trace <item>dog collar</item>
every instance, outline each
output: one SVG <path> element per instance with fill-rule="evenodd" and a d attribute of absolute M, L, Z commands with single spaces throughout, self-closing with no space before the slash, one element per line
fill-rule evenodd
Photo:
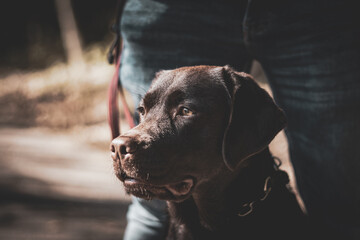
<path fill-rule="evenodd" d="M 279 166 L 280 168 L 282 162 L 281 161 L 278 157 L 273 156 L 274 164 L 274 170 L 273 174 L 269 176 L 265 179 L 263 192 L 261 196 L 257 199 L 253 201 L 243 204 L 237 214 L 238 216 L 243 217 L 247 216 L 253 212 L 255 207 L 259 204 L 267 199 L 272 189 L 274 181 L 275 178 L 279 178 L 286 185 L 289 181 L 287 174 L 279 169 Z"/>

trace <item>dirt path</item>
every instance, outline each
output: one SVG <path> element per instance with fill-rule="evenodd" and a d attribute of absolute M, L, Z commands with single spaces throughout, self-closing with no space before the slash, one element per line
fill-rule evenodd
<path fill-rule="evenodd" d="M 121 239 L 125 225 L 125 215 L 130 198 L 124 194 L 122 186 L 113 175 L 110 157 L 107 149 L 95 147 L 85 141 L 77 134 L 60 134 L 42 129 L 0 129 L 0 239 L 12 240 L 27 239 L 64 239 L 68 240 L 77 239 Z"/>

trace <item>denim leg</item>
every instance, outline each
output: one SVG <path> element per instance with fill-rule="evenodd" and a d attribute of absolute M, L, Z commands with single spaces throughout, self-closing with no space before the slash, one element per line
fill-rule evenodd
<path fill-rule="evenodd" d="M 122 17 L 121 27 L 124 44 L 120 73 L 123 85 L 132 93 L 143 95 L 147 90 L 156 73 L 160 70 L 172 69 L 185 66 L 204 65 L 224 65 L 228 64 L 239 70 L 248 62 L 249 57 L 242 40 L 242 16 L 247 0 L 232 1 L 226 4 L 217 0 L 190 0 L 174 1 L 152 0 L 127 0 Z"/>
<path fill-rule="evenodd" d="M 314 6 L 313 2 L 301 1 L 297 3 L 291 2 L 288 6 L 274 7 L 266 13 L 255 7 L 249 10 L 249 16 L 245 22 L 247 26 L 247 42 L 249 47 L 260 61 L 265 71 L 273 90 L 276 101 L 284 109 L 288 119 L 288 126 L 286 131 L 289 142 L 290 155 L 294 168 L 299 190 L 309 214 L 317 224 L 325 223 L 327 232 L 340 234 L 343 239 L 360 239 L 360 99 L 360 27 L 351 8 L 344 8 L 341 1 L 325 1 L 323 6 Z"/>
<path fill-rule="evenodd" d="M 240 71 L 249 61 L 249 57 L 242 40 L 242 7 L 246 1 L 233 1 L 227 4 L 214 0 L 192 0 L 174 1 L 152 0 L 127 0 L 122 19 L 122 33 L 124 44 L 120 73 L 120 77 L 124 87 L 133 95 L 136 107 L 141 97 L 147 90 L 157 71 L 164 69 L 173 69 L 179 67 L 205 64 L 212 65 L 231 65 Z M 133 202 L 130 207 L 127 215 L 128 223 L 124 238 L 126 240 L 151 239 L 163 239 L 167 228 L 167 218 L 165 202 L 155 200 L 149 201 L 133 198 Z"/>
<path fill-rule="evenodd" d="M 166 212 L 167 206 L 165 201 L 155 200 L 148 201 L 141 199 L 133 197 L 132 199 L 132 203 L 129 208 L 127 215 L 127 219 L 128 223 L 126 229 L 123 239 L 126 240 L 152 240 L 165 239 L 167 233 L 168 219 L 167 210 Z"/>

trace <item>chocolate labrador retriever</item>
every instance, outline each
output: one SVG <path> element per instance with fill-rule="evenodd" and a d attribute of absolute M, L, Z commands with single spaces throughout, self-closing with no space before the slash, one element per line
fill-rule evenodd
<path fill-rule="evenodd" d="M 125 189 L 129 194 L 146 199 L 156 198 L 166 200 L 169 206 L 170 222 L 168 239 L 259 239 L 264 237 L 289 238 L 298 238 L 302 232 L 301 228 L 304 216 L 294 196 L 287 188 L 288 178 L 287 174 L 279 169 L 267 146 L 274 137 L 286 124 L 284 113 L 266 92 L 256 84 L 250 75 L 234 71 L 231 67 L 197 66 L 159 72 L 138 108 L 141 124 L 113 140 L 111 147 L 116 175 L 124 184 Z"/>

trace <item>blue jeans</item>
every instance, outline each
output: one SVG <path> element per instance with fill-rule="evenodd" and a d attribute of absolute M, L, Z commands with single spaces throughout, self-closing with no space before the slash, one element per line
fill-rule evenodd
<path fill-rule="evenodd" d="M 204 64 L 211 65 L 230 65 L 240 71 L 247 70 L 250 62 L 255 59 L 261 63 L 271 86 L 276 102 L 284 109 L 288 119 L 288 125 L 286 132 L 289 143 L 290 156 L 294 167 L 298 187 L 310 217 L 324 231 L 340 235 L 345 239 L 360 239 L 360 27 L 356 18 L 355 6 L 347 6 L 341 1 L 287 1 L 283 0 L 267 1 L 256 0 L 244 1 L 225 1 L 185 0 L 181 1 L 149 0 L 128 0 L 122 19 L 122 31 L 124 46 L 120 75 L 123 85 L 138 99 L 146 92 L 156 72 L 162 69 L 171 69 L 179 67 Z M 166 222 L 150 233 L 139 230 L 151 222 L 142 221 L 143 225 L 126 230 L 126 240 L 159 238 L 156 233 L 163 234 Z M 142 214 L 137 214 L 138 207 L 132 205 L 128 213 L 130 226 L 137 217 L 142 219 Z M 165 219 L 163 214 L 166 208 L 165 203 L 162 208 L 146 213 L 153 217 L 159 215 L 160 222 Z"/>

